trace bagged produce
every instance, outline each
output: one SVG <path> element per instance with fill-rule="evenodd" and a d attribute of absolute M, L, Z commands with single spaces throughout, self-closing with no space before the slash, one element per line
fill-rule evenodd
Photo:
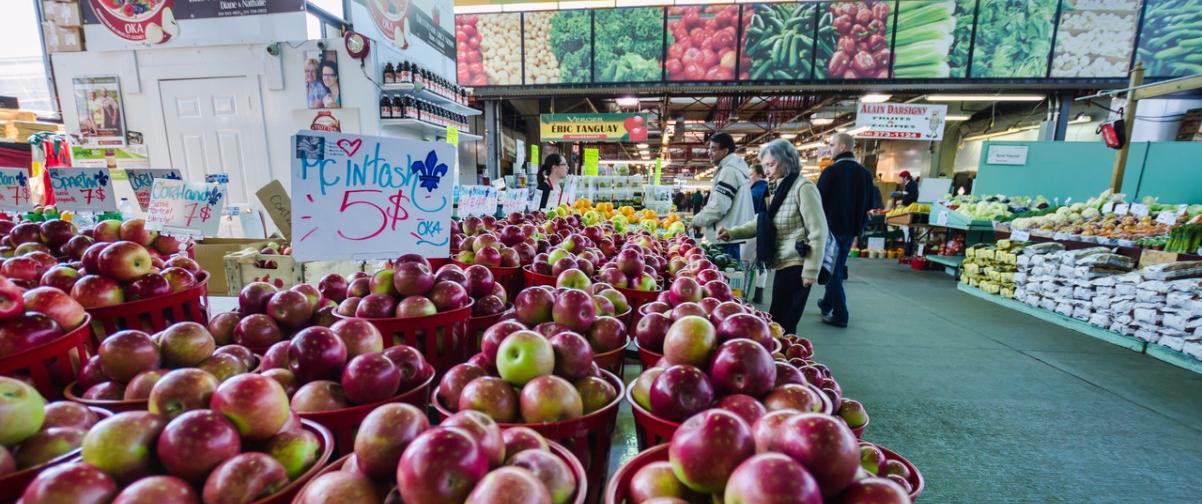
<path fill-rule="evenodd" d="M 1062 263 L 1071 266 L 1076 265 L 1089 256 L 1100 254 L 1107 254 L 1111 253 L 1111 249 L 1104 247 L 1093 247 L 1064 252 L 1060 257 Z"/>
<path fill-rule="evenodd" d="M 1022 249 L 1022 255 L 1026 256 L 1048 254 L 1050 253 L 1064 251 L 1065 249 L 1063 244 L 1056 242 L 1046 242 L 1032 245 L 1029 245 Z"/>
<path fill-rule="evenodd" d="M 1076 264 L 1079 266 L 1093 266 L 1106 267 L 1128 271 L 1132 270 L 1135 266 L 1135 261 L 1129 257 L 1112 253 L 1101 253 L 1099 254 L 1092 254 L 1079 259 Z"/>
<path fill-rule="evenodd" d="M 1185 278 L 1190 278 L 1202 276 L 1202 261 L 1183 261 L 1179 262 L 1153 265 L 1144 267 L 1141 271 L 1144 278 L 1148 280 L 1155 280 L 1164 281 Z"/>

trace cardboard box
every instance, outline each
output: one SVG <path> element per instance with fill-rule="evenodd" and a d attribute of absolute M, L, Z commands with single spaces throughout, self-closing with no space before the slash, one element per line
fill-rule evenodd
<path fill-rule="evenodd" d="M 280 289 L 286 289 L 301 283 L 316 284 L 321 277 L 331 273 L 337 273 L 344 276 L 348 276 L 354 273 L 364 271 L 365 261 L 320 261 L 300 262 L 287 255 L 262 254 L 255 250 L 241 250 L 227 254 L 224 259 L 227 286 L 230 292 L 240 291 L 244 286 L 252 282 L 266 282 Z"/>
<path fill-rule="evenodd" d="M 228 283 L 224 257 L 228 254 L 249 247 L 258 250 L 266 246 L 269 240 L 261 239 L 231 238 L 205 238 L 195 243 L 194 248 L 195 258 L 202 268 L 209 273 L 208 291 L 210 295 L 217 296 L 237 295 L 237 290 L 231 291 Z"/>
<path fill-rule="evenodd" d="M 42 9 L 44 20 L 53 24 L 59 27 L 72 27 L 76 28 L 81 27 L 81 15 L 79 5 L 77 1 L 66 2 L 51 0 L 43 0 L 42 5 Z"/>
<path fill-rule="evenodd" d="M 272 221 L 287 240 L 291 241 L 291 212 L 290 197 L 281 182 L 277 180 L 273 181 L 259 189 L 256 194 Z"/>
<path fill-rule="evenodd" d="M 83 36 L 81 28 L 66 28 L 57 26 L 49 22 L 43 22 L 43 32 L 47 51 L 52 53 L 65 52 L 79 52 L 84 50 Z"/>

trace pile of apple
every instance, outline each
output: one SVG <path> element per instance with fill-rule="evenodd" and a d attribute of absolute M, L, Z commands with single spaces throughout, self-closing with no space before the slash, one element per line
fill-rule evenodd
<path fill-rule="evenodd" d="M 473 316 L 500 314 L 506 308 L 508 296 L 503 286 L 497 282 L 488 267 L 476 265 L 464 269 L 452 264 L 444 265 L 434 272 L 425 258 L 413 254 L 400 257 L 390 268 L 386 267 L 370 275 L 356 276 L 349 283 L 335 313 L 344 317 L 375 318 L 405 318 L 422 317 L 459 309 L 474 303 L 477 298 L 482 306 L 477 309 L 473 304 Z M 337 286 L 324 283 L 318 286 L 324 294 Z"/>
<path fill-rule="evenodd" d="M 531 429 L 518 427 L 502 431 L 495 421 L 476 411 L 464 411 L 451 416 L 435 427 L 430 425 L 423 411 L 407 404 L 385 404 L 372 411 L 364 420 L 356 436 L 354 453 L 338 470 L 325 473 L 308 483 L 295 502 L 302 504 L 403 502 L 409 504 L 564 504 L 570 502 L 579 489 L 576 477 L 569 465 L 553 453 L 547 440 Z"/>
<path fill-rule="evenodd" d="M 735 338 L 745 338 L 758 342 L 771 352 L 775 346 L 774 339 L 783 335 L 783 328 L 775 322 L 769 322 L 755 313 L 754 309 L 735 301 L 728 285 L 716 270 L 704 269 L 700 274 L 715 273 L 720 277 L 702 285 L 692 277 L 678 275 L 671 284 L 655 301 L 642 305 L 639 309 L 641 315 L 634 330 L 636 340 L 640 348 L 655 353 L 663 354 L 669 327 L 675 322 L 689 316 L 697 316 L 709 319 L 719 342 Z"/>
<path fill-rule="evenodd" d="M 595 353 L 605 353 L 624 347 L 627 342 L 627 327 L 615 316 L 629 311 L 627 299 L 622 293 L 602 283 L 592 283 L 577 270 L 565 272 L 561 277 L 560 286 L 553 288 L 549 286 L 534 286 L 523 289 L 514 299 L 513 319 L 548 338 L 565 331 L 571 331 L 586 337 Z"/>
<path fill-rule="evenodd" d="M 233 376 L 249 372 L 257 366 L 255 355 L 247 348 L 239 345 L 229 345 L 218 348 L 214 338 L 204 325 L 194 322 L 177 322 L 153 336 L 138 330 L 123 330 L 108 336 L 100 343 L 96 354 L 87 361 L 81 370 L 74 388 L 85 400 L 150 400 L 158 383 L 173 369 L 198 368 L 221 382 Z"/>
<path fill-rule="evenodd" d="M 343 319 L 328 328 L 319 326 L 302 329 L 289 340 L 276 343 L 265 353 L 260 369 L 262 374 L 278 381 L 290 398 L 291 409 L 304 413 L 334 410 L 386 400 L 412 389 L 429 379 L 432 372 L 419 351 L 407 345 L 397 345 L 384 348 L 383 335 L 369 322 L 362 319 Z"/>
<path fill-rule="evenodd" d="M 61 290 L 51 287 L 38 287 L 25 291 L 4 276 L 0 276 L 0 359 L 55 341 L 63 336 L 68 332 L 77 328 L 86 320 L 86 313 L 83 306 Z"/>
<path fill-rule="evenodd" d="M 206 409 L 194 409 L 169 418 L 147 411 L 121 413 L 98 422 L 82 437 L 81 462 L 59 465 L 42 472 L 26 489 L 21 502 L 31 504 L 66 502 L 87 503 L 122 502 L 164 502 L 247 503 L 274 493 L 304 473 L 316 463 L 321 445 L 320 439 L 301 425 L 299 418 L 288 409 L 288 399 L 280 385 L 272 379 L 256 374 L 242 374 L 225 381 L 213 393 Z"/>
<path fill-rule="evenodd" d="M 234 343 L 261 352 L 298 330 L 312 326 L 331 326 L 337 319 L 333 314 L 337 305 L 326 297 L 315 287 L 309 284 L 299 284 L 284 291 L 264 282 L 251 282 L 242 288 L 238 297 L 238 311 L 219 314 L 210 319 L 207 326 L 219 345 Z"/>
<path fill-rule="evenodd" d="M 79 448 L 86 432 L 100 419 L 96 413 L 82 404 L 66 401 L 47 403 L 34 388 L 19 380 L 0 376 L 0 397 L 4 397 L 0 411 L 0 461 L 0 478 L 15 472 L 39 466 Z"/>
<path fill-rule="evenodd" d="M 772 412 L 751 423 L 738 415 L 722 409 L 710 409 L 690 417 L 676 430 L 668 446 L 668 461 L 653 462 L 639 469 L 626 490 L 633 503 L 723 501 L 728 503 L 759 502 L 818 504 L 833 502 L 848 504 L 904 504 L 910 502 L 906 467 L 897 461 L 885 462 L 882 451 L 870 444 L 860 444 L 844 422 L 829 415 L 788 409 Z"/>
<path fill-rule="evenodd" d="M 458 253 L 454 255 L 455 260 L 465 264 L 492 267 L 504 267 L 511 268 L 529 264 L 533 260 L 536 250 L 533 240 L 528 241 L 525 234 L 519 226 L 506 225 L 501 230 L 499 235 L 486 231 L 474 236 L 463 236 L 458 242 Z"/>

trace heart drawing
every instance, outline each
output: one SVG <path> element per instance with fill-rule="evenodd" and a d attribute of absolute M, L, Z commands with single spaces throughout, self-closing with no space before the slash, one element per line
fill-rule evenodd
<path fill-rule="evenodd" d="M 361 146 L 363 141 L 360 139 L 351 140 L 345 138 L 337 140 L 336 145 L 349 156 L 354 156 Z"/>

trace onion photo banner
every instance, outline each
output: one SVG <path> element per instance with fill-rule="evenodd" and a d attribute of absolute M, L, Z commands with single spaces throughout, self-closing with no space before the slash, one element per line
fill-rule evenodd
<path fill-rule="evenodd" d="M 385 259 L 412 252 L 428 257 L 449 257 L 449 241 L 452 210 L 452 169 L 457 166 L 455 147 L 445 143 L 302 130 L 292 137 L 292 208 L 293 254 L 299 260 Z"/>

